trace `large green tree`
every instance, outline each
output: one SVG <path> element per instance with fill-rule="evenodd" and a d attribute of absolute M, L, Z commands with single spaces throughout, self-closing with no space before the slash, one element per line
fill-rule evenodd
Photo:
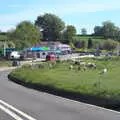
<path fill-rule="evenodd" d="M 103 21 L 103 34 L 105 38 L 114 38 L 116 26 L 114 25 L 115 24 L 109 21 L 105 21 L 104 23 Z"/>
<path fill-rule="evenodd" d="M 46 14 L 39 16 L 38 15 L 36 22 L 35 20 L 35 25 L 39 27 L 43 34 L 43 37 L 45 41 L 56 41 L 60 40 L 61 36 L 61 32 L 62 32 L 65 26 L 64 22 L 57 16 L 53 14 L 46 13 Z"/>
<path fill-rule="evenodd" d="M 109 21 L 106 21 L 102 23 L 102 26 L 95 26 L 94 31 L 94 35 L 97 35 L 102 36 L 107 39 L 109 38 L 112 39 L 116 40 L 120 40 L 120 28 L 116 26 L 115 25 L 115 24 Z"/>
<path fill-rule="evenodd" d="M 73 42 L 74 38 L 76 35 L 76 28 L 72 25 L 68 25 L 65 29 L 63 33 L 63 42 L 68 43 Z"/>
<path fill-rule="evenodd" d="M 94 29 L 94 35 L 99 36 L 103 36 L 103 27 L 99 26 L 95 26 Z"/>
<path fill-rule="evenodd" d="M 38 28 L 32 23 L 28 21 L 24 21 L 22 22 L 16 26 L 16 29 L 8 32 L 8 40 L 13 41 L 15 44 L 17 48 L 21 49 L 26 47 L 30 47 L 35 44 L 39 43 L 42 38 L 42 34 Z"/>

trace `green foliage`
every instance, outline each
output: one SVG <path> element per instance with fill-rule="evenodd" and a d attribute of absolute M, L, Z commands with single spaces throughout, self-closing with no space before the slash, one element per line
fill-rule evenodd
<path fill-rule="evenodd" d="M 86 28 L 82 28 L 81 31 L 81 35 L 87 35 L 87 31 Z"/>
<path fill-rule="evenodd" d="M 117 47 L 119 43 L 116 41 L 110 40 L 106 40 L 103 44 L 103 49 L 105 50 L 109 50 L 110 51 L 116 49 L 116 47 Z"/>
<path fill-rule="evenodd" d="M 104 23 L 103 21 L 103 34 L 105 38 L 113 38 L 114 36 L 115 27 L 114 23 L 113 23 L 109 21 L 105 21 Z"/>
<path fill-rule="evenodd" d="M 120 40 L 120 28 L 116 26 L 115 25 L 115 24 L 110 21 L 106 21 L 102 23 L 102 26 L 95 26 L 94 31 L 94 35 L 97 35 L 104 36 L 104 38 L 108 39 L 108 38 L 116 40 Z"/>
<path fill-rule="evenodd" d="M 53 14 L 46 13 L 46 14 L 39 16 L 38 15 L 36 22 L 35 20 L 35 25 L 37 25 L 42 31 L 44 40 L 51 41 L 56 41 L 60 40 L 61 36 L 61 31 L 63 31 L 65 25 L 63 21 L 57 16 Z"/>
<path fill-rule="evenodd" d="M 7 36 L 5 35 L 1 35 L 0 33 L 0 40 L 7 40 Z"/>
<path fill-rule="evenodd" d="M 11 67 L 12 66 L 12 62 L 11 61 L 7 61 L 3 59 L 4 60 L 0 60 L 0 67 Z"/>
<path fill-rule="evenodd" d="M 102 36 L 103 34 L 103 30 L 101 26 L 95 26 L 94 29 L 94 35 L 98 36 Z"/>
<path fill-rule="evenodd" d="M 27 69 L 31 69 L 32 67 L 33 66 L 29 64 L 26 64 L 22 65 L 22 68 Z"/>
<path fill-rule="evenodd" d="M 30 47 L 35 44 L 39 43 L 42 38 L 42 35 L 38 28 L 31 23 L 32 22 L 26 21 L 25 21 L 21 22 L 21 23 L 17 25 L 16 29 L 8 32 L 8 38 L 9 40 L 14 42 L 16 46 L 16 47 L 22 49 L 20 48 Z"/>
<path fill-rule="evenodd" d="M 13 41 L 9 41 L 5 44 L 7 44 L 7 48 L 15 48 L 15 43 L 14 45 Z"/>
<path fill-rule="evenodd" d="M 75 41 L 74 44 L 76 48 L 83 49 L 87 48 L 87 42 L 84 40 L 80 40 L 82 41 Z"/>
<path fill-rule="evenodd" d="M 105 39 L 104 37 L 98 36 L 77 36 L 73 39 L 77 39 L 76 40 L 74 43 L 76 48 L 81 48 L 79 49 L 84 48 L 85 49 L 90 47 L 89 52 L 91 48 L 92 49 L 95 49 L 95 51 L 97 47 L 98 48 L 101 50 L 105 50 L 109 51 L 110 50 L 111 51 L 112 49 L 112 51 L 116 49 L 116 48 L 119 44 L 119 42 L 112 39 Z M 82 45 L 82 41 L 85 41 L 85 46 L 83 48 Z M 92 45 L 90 46 L 89 47 L 89 42 L 91 42 L 92 39 Z M 88 42 L 88 44 L 86 44 L 87 40 Z M 90 38 L 91 40 L 89 40 Z"/>
<path fill-rule="evenodd" d="M 74 26 L 70 25 L 68 25 L 64 31 L 63 34 L 63 42 L 65 43 L 69 43 L 74 41 L 74 37 L 76 36 L 76 28 Z"/>
<path fill-rule="evenodd" d="M 70 44 L 69 44 L 72 49 L 76 48 L 75 47 L 74 43 L 70 42 Z"/>
<path fill-rule="evenodd" d="M 88 49 L 89 49 L 93 47 L 93 42 L 91 38 L 89 38 L 88 41 Z"/>

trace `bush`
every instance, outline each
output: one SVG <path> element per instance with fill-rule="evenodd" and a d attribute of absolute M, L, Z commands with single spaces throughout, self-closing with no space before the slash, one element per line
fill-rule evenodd
<path fill-rule="evenodd" d="M 118 42 L 116 41 L 110 40 L 106 40 L 103 44 L 103 49 L 107 50 L 111 51 L 109 50 L 113 50 L 118 46 Z"/>
<path fill-rule="evenodd" d="M 93 42 L 91 38 L 89 38 L 88 41 L 88 47 L 87 48 L 89 49 L 93 47 Z"/>
<path fill-rule="evenodd" d="M 33 66 L 29 64 L 26 64 L 22 65 L 22 68 L 29 69 L 33 68 L 31 67 Z"/>

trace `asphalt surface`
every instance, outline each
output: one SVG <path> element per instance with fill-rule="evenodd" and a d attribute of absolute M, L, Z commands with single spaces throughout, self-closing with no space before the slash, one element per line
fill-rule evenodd
<path fill-rule="evenodd" d="M 6 71 L 0 71 L 0 100 L 4 101 L 18 109 L 36 119 L 37 120 L 120 120 L 120 113 L 103 109 L 99 107 L 93 106 L 86 104 L 70 100 L 56 96 L 30 89 L 26 88 L 22 86 L 12 82 L 8 80 L 7 76 L 10 71 L 10 70 Z M 0 120 L 14 120 L 14 119 L 0 109 Z M 24 120 L 30 120 L 23 117 L 21 118 Z"/>
<path fill-rule="evenodd" d="M 14 119 L 1 110 L 0 111 L 0 120 L 14 120 Z"/>

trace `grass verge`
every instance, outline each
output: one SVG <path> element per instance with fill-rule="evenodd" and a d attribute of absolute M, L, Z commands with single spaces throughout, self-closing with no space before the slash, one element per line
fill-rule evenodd
<path fill-rule="evenodd" d="M 8 61 L 3 59 L 1 60 L 0 61 L 0 67 L 11 67 L 12 65 L 12 61 Z"/>
<path fill-rule="evenodd" d="M 45 67 L 42 66 L 42 69 L 38 68 L 33 68 L 31 67 L 18 69 L 10 73 L 9 78 L 14 81 L 25 86 L 39 90 L 41 90 L 49 92 L 54 94 L 59 95 L 73 99 L 74 99 L 88 103 L 102 106 L 117 105 L 120 103 L 120 78 L 119 74 L 120 68 L 119 66 L 120 62 L 120 58 L 101 58 L 103 59 L 97 58 L 99 59 L 85 59 L 86 64 L 89 62 L 93 62 L 97 65 L 97 69 L 88 69 L 85 71 L 78 71 L 77 69 L 78 65 L 74 65 L 74 69 L 70 71 L 69 66 L 74 63 L 68 62 L 58 63 L 53 66 L 53 68 Z M 103 68 L 107 68 L 108 72 L 105 74 L 99 74 Z"/>

